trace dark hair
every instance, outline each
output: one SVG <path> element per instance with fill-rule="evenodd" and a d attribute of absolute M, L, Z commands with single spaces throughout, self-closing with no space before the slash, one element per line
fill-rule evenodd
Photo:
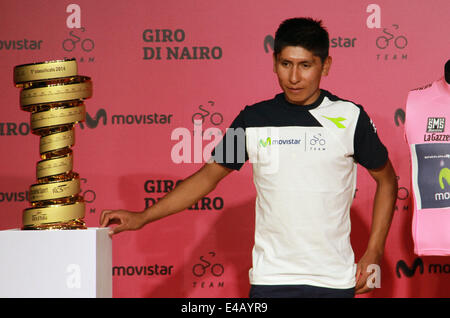
<path fill-rule="evenodd" d="M 328 57 L 329 51 L 329 36 L 328 32 L 322 24 L 322 21 L 317 21 L 310 18 L 293 18 L 285 20 L 281 23 L 275 34 L 274 45 L 274 54 L 277 55 L 281 52 L 284 47 L 289 46 L 300 46 L 310 51 L 315 55 L 321 58 L 322 62 Z"/>

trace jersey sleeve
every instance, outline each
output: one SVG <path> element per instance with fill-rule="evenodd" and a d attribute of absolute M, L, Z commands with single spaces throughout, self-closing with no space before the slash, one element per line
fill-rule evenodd
<path fill-rule="evenodd" d="M 219 143 L 212 152 L 211 157 L 214 161 L 230 169 L 236 170 L 240 170 L 241 168 L 248 159 L 248 154 L 246 148 L 246 139 L 245 132 L 246 126 L 244 116 L 245 110 L 244 108 L 234 120 Z"/>
<path fill-rule="evenodd" d="M 377 130 L 373 122 L 363 108 L 359 106 L 360 112 L 357 123 L 354 138 L 354 159 L 360 164 L 367 169 L 376 169 L 382 167 L 388 159 L 388 152 L 386 148 L 379 138 L 377 132 Z"/>

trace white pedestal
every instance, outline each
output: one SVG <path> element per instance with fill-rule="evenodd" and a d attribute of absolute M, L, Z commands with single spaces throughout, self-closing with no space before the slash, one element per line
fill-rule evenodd
<path fill-rule="evenodd" d="M 112 243 L 108 233 L 109 228 L 89 228 L 85 230 L 12 230 L 0 231 L 0 297 L 20 298 L 24 297 L 33 298 L 75 298 L 112 297 Z"/>

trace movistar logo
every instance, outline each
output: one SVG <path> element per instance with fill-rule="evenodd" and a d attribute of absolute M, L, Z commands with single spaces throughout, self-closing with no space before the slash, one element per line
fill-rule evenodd
<path fill-rule="evenodd" d="M 401 260 L 397 262 L 396 269 L 396 273 L 398 278 L 402 278 L 401 277 L 400 271 L 401 272 L 407 277 L 413 277 L 418 267 L 419 269 L 420 274 L 423 274 L 424 270 L 424 266 L 423 262 L 421 258 L 416 258 L 413 263 L 411 267 L 406 264 L 405 261 Z"/>
<path fill-rule="evenodd" d="M 445 188 L 445 184 L 444 180 L 446 181 L 447 185 L 450 185 L 450 169 L 448 168 L 442 168 L 439 173 L 439 184 L 442 190 L 446 189 Z M 435 195 L 435 200 L 437 201 L 441 201 L 446 200 L 444 201 L 450 200 L 450 192 L 448 191 L 446 192 L 436 192 Z"/>
<path fill-rule="evenodd" d="M 269 137 L 265 140 L 267 141 L 265 141 L 261 139 L 260 140 L 260 145 L 263 147 L 267 147 L 265 146 L 271 145 L 271 138 Z"/>
<path fill-rule="evenodd" d="M 440 170 L 439 177 L 439 182 L 441 189 L 445 189 L 444 179 L 446 181 L 447 185 L 450 185 L 450 169 L 448 168 L 444 168 Z"/>
<path fill-rule="evenodd" d="M 338 128 L 346 128 L 346 126 L 344 126 L 341 122 L 347 119 L 342 117 L 331 118 L 333 117 L 321 116 L 329 120 L 334 123 L 337 127 Z"/>
<path fill-rule="evenodd" d="M 302 139 L 273 139 L 273 141 L 271 137 L 267 137 L 264 141 L 264 139 L 260 139 L 259 141 L 259 145 L 265 148 L 265 147 L 273 145 L 296 145 L 300 144 L 301 140 Z"/>

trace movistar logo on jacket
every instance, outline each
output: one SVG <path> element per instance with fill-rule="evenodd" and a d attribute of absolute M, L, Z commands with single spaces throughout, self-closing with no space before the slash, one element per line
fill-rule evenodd
<path fill-rule="evenodd" d="M 265 142 L 263 139 L 260 139 L 260 145 L 263 147 L 267 147 L 265 146 L 271 145 L 271 139 L 272 138 L 268 137 Z"/>
<path fill-rule="evenodd" d="M 446 168 L 442 168 L 439 173 L 439 184 L 441 189 L 445 191 L 446 185 L 449 186 L 450 184 L 450 169 Z M 450 199 L 450 192 L 446 191 L 448 192 L 436 192 L 435 195 L 435 200 L 438 201 L 446 201 Z"/>
<path fill-rule="evenodd" d="M 272 139 L 271 137 L 267 137 L 264 141 L 264 139 L 260 139 L 259 141 L 259 145 L 265 148 L 265 147 L 273 145 L 297 145 L 301 143 L 301 139 L 293 139 L 295 138 L 287 139 Z"/>
<path fill-rule="evenodd" d="M 442 168 L 439 173 L 439 183 L 442 190 L 446 189 L 445 188 L 444 180 L 446 181 L 447 185 L 450 185 L 450 169 L 448 168 Z"/>

